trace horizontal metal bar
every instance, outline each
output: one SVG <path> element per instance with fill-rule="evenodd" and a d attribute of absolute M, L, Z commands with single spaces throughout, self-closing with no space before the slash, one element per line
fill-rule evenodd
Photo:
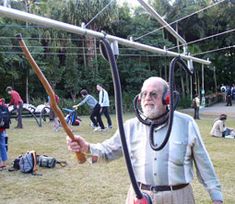
<path fill-rule="evenodd" d="M 188 44 L 187 43 L 171 26 L 152 8 L 146 1 L 142 0 L 136 0 L 143 6 L 145 10 L 149 12 L 149 14 L 150 14 L 167 30 L 177 39 L 184 45 Z"/>
<path fill-rule="evenodd" d="M 190 60 L 190 59 L 195 62 L 208 65 L 211 63 L 210 61 L 186 55 L 173 52 L 147 45 L 135 42 L 125 39 L 103 33 L 80 27 L 69 24 L 43 17 L 17 10 L 0 6 L 0 15 L 3 16 L 14 19 L 34 23 L 38 25 L 42 25 L 61 30 L 81 35 L 94 37 L 98 38 L 102 38 L 105 37 L 109 40 L 111 41 L 115 41 L 115 39 L 119 43 L 125 46 L 135 48 L 141 50 L 149 51 L 149 52 L 161 54 L 165 56 L 170 56 L 174 57 L 179 56 L 186 60 Z"/>

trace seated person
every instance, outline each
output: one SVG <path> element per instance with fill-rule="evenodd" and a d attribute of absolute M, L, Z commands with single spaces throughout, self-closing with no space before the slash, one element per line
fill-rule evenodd
<path fill-rule="evenodd" d="M 227 120 L 227 115 L 225 114 L 221 114 L 219 118 L 220 119 L 216 119 L 210 132 L 210 136 L 211 135 L 215 137 L 220 137 L 231 138 L 235 138 L 235 133 L 234 129 L 226 127 L 225 124 L 226 118 Z"/>

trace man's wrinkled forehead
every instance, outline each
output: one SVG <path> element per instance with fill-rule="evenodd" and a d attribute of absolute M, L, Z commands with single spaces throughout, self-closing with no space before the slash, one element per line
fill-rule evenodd
<path fill-rule="evenodd" d="M 143 85 L 141 90 L 142 92 L 145 91 L 154 91 L 152 90 L 162 92 L 163 90 L 163 83 L 162 85 L 161 81 L 154 79 L 156 80 L 152 79 L 151 80 L 149 79 L 147 80 L 143 83 Z"/>

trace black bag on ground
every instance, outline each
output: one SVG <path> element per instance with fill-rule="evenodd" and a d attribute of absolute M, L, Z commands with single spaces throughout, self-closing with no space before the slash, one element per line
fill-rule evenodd
<path fill-rule="evenodd" d="M 57 165 L 55 164 L 59 164 L 63 167 L 64 167 L 68 164 L 67 163 L 66 161 L 58 161 L 53 157 L 52 157 L 45 155 L 40 155 L 38 158 L 38 163 L 40 167 L 53 168 Z"/>
<path fill-rule="evenodd" d="M 0 106 L 0 128 L 9 129 L 10 125 L 10 113 L 7 106 L 1 105 Z"/>
<path fill-rule="evenodd" d="M 50 157 L 46 155 L 40 155 L 38 158 L 38 163 L 40 167 L 54 168 L 56 164 L 56 159 L 54 157 Z"/>
<path fill-rule="evenodd" d="M 58 164 L 62 167 L 68 166 L 66 161 L 58 161 L 53 157 L 52 157 L 45 155 L 36 155 L 36 152 L 34 151 L 30 151 L 26 153 L 21 155 L 14 160 L 13 162 L 13 166 L 9 169 L 7 170 L 12 171 L 20 170 L 23 173 L 31 173 L 34 175 L 43 175 L 37 173 L 37 165 L 41 166 L 39 167 L 53 168 Z"/>

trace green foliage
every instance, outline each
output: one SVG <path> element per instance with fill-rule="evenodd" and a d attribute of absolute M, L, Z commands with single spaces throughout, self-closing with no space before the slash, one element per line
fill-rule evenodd
<path fill-rule="evenodd" d="M 0 18 L 0 37 L 2 37 L 0 52 L 0 70 L 1 78 L 0 82 L 1 96 L 7 97 L 4 89 L 9 85 L 15 87 L 21 94 L 25 101 L 26 80 L 29 79 L 29 93 L 31 102 L 37 104 L 36 98 L 46 99 L 47 95 L 22 53 L 14 36 L 18 33 L 22 34 L 33 56 L 60 98 L 65 98 L 64 106 L 70 107 L 80 99 L 79 91 L 84 88 L 97 98 L 98 93 L 95 88 L 97 83 L 102 84 L 109 93 L 112 100 L 114 94 L 111 74 L 109 64 L 102 59 L 98 50 L 98 43 L 93 38 L 81 36 L 49 28 L 5 18 Z M 150 76 L 165 76 L 168 69 L 170 58 L 133 49 L 128 49 L 120 45 L 120 55 L 117 61 L 120 74 L 125 110 L 132 110 L 132 100 L 139 91 L 144 80 Z M 109 33 L 126 39 L 131 36 L 135 39 L 147 32 L 154 30 L 160 26 L 158 22 L 149 16 L 143 8 L 138 7 L 133 10 L 125 4 L 121 6 L 114 2 L 87 27 L 98 31 L 103 30 Z M 12 1 L 12 8 L 30 12 L 79 26 L 83 22 L 88 23 L 111 0 L 98 0 L 94 1 L 80 0 L 63 0 L 59 1 L 49 0 L 42 0 L 38 5 L 32 1 L 27 7 L 24 1 Z M 189 42 L 200 38 L 234 28 L 235 21 L 234 4 L 226 1 L 216 6 L 179 22 L 178 25 L 179 33 Z M 179 0 L 175 1 L 151 0 L 150 2 L 163 17 L 169 22 L 173 21 L 207 6 L 212 2 L 208 0 Z M 233 69 L 235 65 L 234 54 L 234 48 L 218 52 L 214 52 L 197 56 L 205 59 L 209 57 L 216 69 L 217 79 L 218 84 L 234 82 L 235 74 Z M 193 54 L 234 44 L 234 35 L 228 34 L 189 45 L 189 51 Z M 176 40 L 164 29 L 136 41 L 162 48 L 165 46 L 169 48 L 175 46 Z M 185 107 L 190 104 L 188 100 L 189 94 L 188 88 L 189 84 L 183 72 L 176 72 L 176 88 L 181 92 L 185 89 L 185 98 L 181 99 L 181 105 Z M 215 91 L 213 73 L 210 69 L 205 68 L 205 81 L 206 93 Z M 197 76 L 201 77 L 201 69 L 200 65 L 195 64 Z M 171 24 L 175 28 L 177 24 Z M 193 76 L 193 84 L 196 84 Z"/>
<path fill-rule="evenodd" d="M 185 98 L 180 98 L 179 104 L 178 107 L 184 109 L 184 108 L 188 108 L 191 107 L 192 101 L 190 98 L 191 97 L 183 97 Z"/>

